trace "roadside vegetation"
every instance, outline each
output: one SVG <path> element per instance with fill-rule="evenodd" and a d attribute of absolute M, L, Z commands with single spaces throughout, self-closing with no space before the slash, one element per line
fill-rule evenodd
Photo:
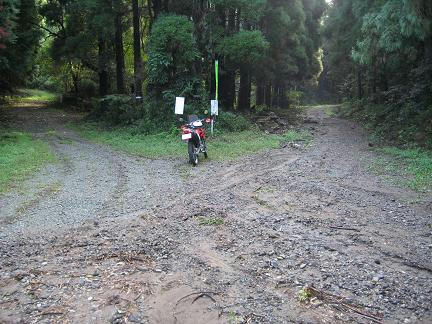
<path fill-rule="evenodd" d="M 109 145 L 117 149 L 133 154 L 149 158 L 178 157 L 183 157 L 187 153 L 186 144 L 181 141 L 180 135 L 180 131 L 174 127 L 170 132 L 162 132 L 155 134 L 147 134 L 137 133 L 128 128 L 121 128 L 107 129 L 106 126 L 94 123 L 88 123 L 71 126 L 85 138 L 92 141 Z M 209 159 L 214 160 L 228 160 L 235 159 L 241 156 L 273 148 L 278 148 L 282 144 L 290 142 L 301 141 L 307 142 L 311 139 L 310 135 L 304 132 L 288 131 L 282 135 L 268 134 L 251 127 L 247 129 L 241 130 L 236 132 L 227 130 L 217 130 L 214 136 L 208 138 L 208 144 L 210 148 Z M 227 129 L 235 129 L 235 126 L 231 126 Z"/>
<path fill-rule="evenodd" d="M 20 132 L 8 132 L 4 131 L 0 133 L 0 193 L 3 193 L 40 168 L 44 164 L 56 161 L 47 144 L 33 138 L 28 134 Z"/>
<path fill-rule="evenodd" d="M 406 149 L 386 146 L 376 150 L 384 155 L 375 161 L 371 168 L 375 173 L 386 176 L 390 174 L 399 176 L 403 178 L 401 184 L 419 192 L 432 192 L 432 152 L 422 150 L 418 148 L 410 148 Z"/>
<path fill-rule="evenodd" d="M 328 16 L 323 27 L 324 70 L 321 76 L 319 88 L 321 93 L 330 93 L 344 103 L 341 112 L 346 116 L 362 122 L 371 132 L 377 141 L 384 139 L 398 145 L 410 146 L 415 145 L 427 149 L 432 149 L 432 1 L 422 0 L 402 1 L 384 0 L 371 6 L 367 0 L 351 0 L 347 1 L 334 1 L 328 11 Z"/>
<path fill-rule="evenodd" d="M 4 96 L 3 101 L 8 105 L 14 106 L 28 103 L 31 104 L 37 103 L 40 104 L 47 104 L 56 102 L 59 98 L 59 95 L 50 91 L 35 89 L 22 88 L 17 90 L 12 95 Z"/>

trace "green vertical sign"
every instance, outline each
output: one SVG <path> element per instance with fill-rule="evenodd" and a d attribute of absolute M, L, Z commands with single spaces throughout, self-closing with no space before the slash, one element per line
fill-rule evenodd
<path fill-rule="evenodd" d="M 215 99 L 218 100 L 218 94 L 219 78 L 219 64 L 217 59 L 215 62 L 215 73 L 216 89 L 216 94 Z"/>

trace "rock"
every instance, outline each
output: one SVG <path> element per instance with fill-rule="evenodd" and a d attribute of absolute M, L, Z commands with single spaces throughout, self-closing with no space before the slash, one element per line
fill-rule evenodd
<path fill-rule="evenodd" d="M 278 262 L 276 261 L 271 261 L 270 263 L 271 267 L 278 269 L 280 268 L 280 266 Z"/>
<path fill-rule="evenodd" d="M 141 323 L 141 321 L 138 315 L 134 314 L 132 314 L 128 317 L 128 321 L 130 322 L 137 323 Z"/>
<path fill-rule="evenodd" d="M 304 263 L 300 265 L 300 269 L 304 269 L 306 267 L 306 263 L 305 265 Z"/>

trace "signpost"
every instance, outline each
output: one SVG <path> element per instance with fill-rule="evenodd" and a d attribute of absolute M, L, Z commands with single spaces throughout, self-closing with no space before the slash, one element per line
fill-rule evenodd
<path fill-rule="evenodd" d="M 211 115 L 213 116 L 217 116 L 218 114 L 218 100 L 211 100 Z"/>
<path fill-rule="evenodd" d="M 184 107 L 185 99 L 184 97 L 176 97 L 175 110 L 175 114 L 179 115 L 183 115 L 184 111 Z"/>
<path fill-rule="evenodd" d="M 214 116 L 217 116 L 218 114 L 218 98 L 219 78 L 219 63 L 217 59 L 215 62 L 215 80 L 216 84 L 215 91 L 215 100 L 212 100 L 211 103 L 211 114 L 213 118 L 211 120 L 211 133 L 213 137 L 214 129 Z"/>

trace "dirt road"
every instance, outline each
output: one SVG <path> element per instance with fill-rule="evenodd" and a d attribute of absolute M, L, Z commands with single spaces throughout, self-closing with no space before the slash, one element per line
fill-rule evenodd
<path fill-rule="evenodd" d="M 432 321 L 432 269 L 431 196 L 419 199 L 417 194 L 390 184 L 372 174 L 368 169 L 376 154 L 369 149 L 365 131 L 351 122 L 329 117 L 320 109 L 310 110 L 307 127 L 315 136 L 311 145 L 290 146 L 242 158 L 232 162 L 206 162 L 193 169 L 183 160 L 150 160 L 134 157 L 85 141 L 64 126 L 66 121 L 75 120 L 80 116 L 56 110 L 27 108 L 14 112 L 17 124 L 50 143 L 59 160 L 57 164 L 46 167 L 19 190 L 0 197 L 0 323 L 300 323 L 377 322 L 424 323 Z M 307 302 L 299 302 L 300 292 Z"/>

